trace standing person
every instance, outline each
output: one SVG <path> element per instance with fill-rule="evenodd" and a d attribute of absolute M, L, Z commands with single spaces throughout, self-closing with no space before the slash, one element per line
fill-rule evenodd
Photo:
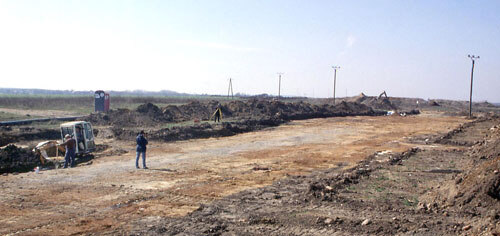
<path fill-rule="evenodd" d="M 222 114 L 221 107 L 223 107 L 219 104 L 218 104 L 214 113 L 212 116 L 214 117 L 214 122 L 220 122 L 222 118 Z"/>
<path fill-rule="evenodd" d="M 147 139 L 144 136 L 145 134 L 143 130 L 142 129 L 136 139 L 137 144 L 136 151 L 136 168 L 139 169 L 139 157 L 142 152 L 143 167 L 144 169 L 148 169 L 148 167 L 146 165 L 146 146 L 148 143 Z"/>
<path fill-rule="evenodd" d="M 67 134 L 65 136 L 65 140 L 67 140 L 63 143 L 59 145 L 61 146 L 65 146 L 65 160 L 64 167 L 62 168 L 67 168 L 69 163 L 71 168 L 74 167 L 75 163 L 76 149 L 76 143 L 75 139 L 72 138 L 71 135 Z"/>

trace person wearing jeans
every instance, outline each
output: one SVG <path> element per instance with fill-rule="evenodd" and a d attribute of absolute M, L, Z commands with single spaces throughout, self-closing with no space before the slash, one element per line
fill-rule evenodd
<path fill-rule="evenodd" d="M 145 134 L 143 130 L 139 133 L 139 134 L 136 139 L 137 144 L 136 151 L 136 168 L 139 169 L 139 157 L 142 153 L 143 168 L 145 169 L 149 169 L 148 168 L 146 165 L 146 146 L 148 143 L 147 139 L 144 136 Z"/>
<path fill-rule="evenodd" d="M 65 146 L 66 151 L 65 152 L 65 160 L 63 169 L 68 167 L 68 164 L 71 168 L 75 166 L 76 147 L 76 143 L 75 139 L 72 138 L 71 135 L 67 134 L 65 136 L 65 140 L 67 140 L 63 143 L 59 145 L 61 146 Z"/>

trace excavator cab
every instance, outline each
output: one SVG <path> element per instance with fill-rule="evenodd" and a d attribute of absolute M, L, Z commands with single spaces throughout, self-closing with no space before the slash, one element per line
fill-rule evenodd
<path fill-rule="evenodd" d="M 93 132 L 91 123 L 84 121 L 72 121 L 74 122 L 69 122 L 61 124 L 60 129 L 61 127 L 61 137 L 64 143 L 64 136 L 67 134 L 71 135 L 75 140 L 77 144 L 76 147 L 76 154 L 82 154 L 89 153 L 95 151 L 95 145 Z"/>

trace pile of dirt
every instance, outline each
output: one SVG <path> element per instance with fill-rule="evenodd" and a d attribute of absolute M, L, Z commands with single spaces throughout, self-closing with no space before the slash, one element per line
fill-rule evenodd
<path fill-rule="evenodd" d="M 405 110 L 414 110 L 414 109 L 435 111 L 444 112 L 448 115 L 460 115 L 458 116 L 468 115 L 469 105 L 469 101 L 459 101 L 439 99 L 430 99 L 426 100 L 419 98 L 391 97 L 383 97 L 367 96 L 362 93 L 360 95 L 344 99 L 346 101 L 362 103 L 377 110 L 395 110 L 400 111 Z M 483 113 L 493 113 L 498 114 L 500 113 L 500 109 L 494 105 L 488 102 L 481 102 L 477 103 L 473 103 L 473 111 Z"/>
<path fill-rule="evenodd" d="M 5 145 L 24 141 L 43 140 L 51 140 L 60 139 L 60 131 L 58 130 L 42 128 L 37 128 L 28 126 L 26 127 L 4 127 L 1 133 L 0 138 L 0 146 L 5 146 Z"/>
<path fill-rule="evenodd" d="M 458 191 L 454 197 L 453 203 L 463 207 L 470 207 L 476 210 L 482 205 L 487 205 L 490 210 L 496 210 L 495 214 L 499 214 L 496 217 L 500 216 L 500 124 L 490 128 L 491 133 L 481 142 L 475 145 L 470 149 L 469 154 L 474 164 L 474 168 L 460 176 L 457 176 L 456 181 Z"/>
<path fill-rule="evenodd" d="M 252 119 L 230 122 L 223 122 L 219 124 L 213 124 L 206 122 L 195 124 L 188 126 L 175 126 L 171 128 L 163 128 L 155 130 L 147 130 L 148 139 L 153 140 L 172 141 L 187 140 L 197 138 L 203 138 L 218 137 L 231 136 L 237 134 L 262 129 L 268 127 L 277 126 L 286 122 L 285 120 L 278 117 L 271 117 L 269 118 Z M 110 129 L 114 137 L 123 140 L 130 140 L 137 136 L 137 130 L 133 129 L 127 129 L 118 127 L 114 127 Z"/>
<path fill-rule="evenodd" d="M 147 103 L 140 105 L 136 110 L 137 112 L 142 113 L 150 114 L 155 115 L 159 114 L 161 112 L 159 108 L 155 105 L 151 103 Z"/>
<path fill-rule="evenodd" d="M 500 119 L 496 118 L 493 126 L 488 129 L 482 140 L 474 142 L 454 142 L 448 137 L 455 135 L 460 138 L 461 135 L 469 137 L 473 135 L 467 132 L 471 125 L 477 125 L 478 122 L 484 122 L 485 119 L 472 122 L 447 135 L 448 142 L 456 145 L 471 146 L 466 153 L 470 159 L 468 164 L 471 168 L 455 176 L 452 180 L 442 183 L 443 188 L 436 193 L 430 193 L 422 197 L 422 201 L 426 204 L 442 210 L 466 212 L 465 213 L 473 218 L 474 224 L 477 229 L 486 230 L 490 232 L 500 232 L 500 126 Z"/>
<path fill-rule="evenodd" d="M 348 102 L 342 102 L 334 106 L 326 104 L 319 106 L 301 102 L 289 103 L 253 99 L 247 102 L 239 101 L 233 101 L 221 106 L 224 118 L 232 118 L 230 122 L 215 123 L 203 122 L 190 125 L 182 125 L 165 128 L 161 127 L 164 123 L 184 121 L 190 119 L 197 119 L 201 121 L 200 117 L 209 118 L 219 103 L 213 100 L 207 103 L 193 102 L 185 105 L 177 106 L 171 105 L 161 109 L 152 104 L 143 104 L 135 111 L 113 111 L 107 114 L 92 114 L 88 119 L 95 124 L 103 124 L 113 125 L 108 133 L 112 133 L 112 137 L 125 140 L 132 139 L 137 135 L 137 127 L 149 127 L 148 136 L 151 140 L 173 141 L 197 138 L 223 137 L 280 125 L 290 120 L 299 120 L 303 119 L 363 115 L 368 116 L 386 114 L 374 111 L 369 107 L 363 104 Z M 119 117 L 111 119 L 114 115 Z M 139 117 L 143 117 L 142 121 Z"/>
<path fill-rule="evenodd" d="M 399 108 L 393 104 L 388 97 L 380 97 L 380 98 L 373 96 L 367 96 L 363 93 L 361 93 L 361 94 L 355 97 L 348 99 L 348 101 L 359 103 L 363 104 L 378 110 L 396 110 Z"/>
<path fill-rule="evenodd" d="M 279 101 L 273 101 L 252 99 L 248 101 L 234 101 L 221 105 L 221 109 L 223 114 L 223 119 L 227 118 L 238 119 L 269 119 L 276 116 L 285 120 L 290 120 L 351 115 L 378 115 L 369 106 L 350 102 L 343 102 L 334 106 L 326 104 L 318 106 L 303 102 L 291 103 L 286 103 Z M 121 128 L 124 127 L 145 126 L 152 127 L 161 126 L 162 123 L 176 123 L 193 120 L 209 120 L 219 103 L 218 101 L 211 101 L 203 103 L 198 101 L 194 101 L 180 106 L 171 105 L 161 108 L 153 104 L 149 103 L 141 105 L 135 110 L 122 109 L 112 110 L 107 113 L 93 113 L 85 119 L 96 125 L 110 125 Z"/>
<path fill-rule="evenodd" d="M 90 122 L 95 125 L 104 125 L 127 126 L 125 127 L 134 126 L 153 126 L 160 121 L 158 116 L 151 116 L 148 114 L 144 114 L 136 111 L 132 111 L 127 109 L 113 109 L 106 113 L 93 113 L 84 119 Z"/>
<path fill-rule="evenodd" d="M 0 173 L 23 172 L 32 170 L 35 167 L 41 165 L 40 159 L 35 156 L 30 149 L 22 148 L 16 146 L 11 144 L 4 148 L 0 149 Z"/>
<path fill-rule="evenodd" d="M 143 126 L 153 127 L 163 123 L 181 122 L 195 119 L 206 120 L 210 117 L 218 102 L 214 101 L 203 104 L 198 101 L 192 101 L 190 103 L 178 106 L 174 105 L 169 105 L 163 108 L 161 108 L 151 103 L 148 103 L 141 105 L 135 110 L 123 109 L 113 109 L 106 113 L 93 113 L 84 119 L 96 125 L 110 125 L 120 127 Z"/>
<path fill-rule="evenodd" d="M 335 105 L 326 104 L 320 105 L 314 105 L 301 101 L 293 103 L 285 103 L 278 101 L 270 101 L 253 99 L 246 103 L 241 102 L 228 104 L 226 111 L 228 112 L 230 116 L 237 117 L 250 117 L 263 118 L 276 116 L 286 120 L 297 120 L 315 118 L 319 118 L 354 115 L 375 115 L 379 114 L 366 105 L 352 102 L 346 102 L 344 101 Z"/>

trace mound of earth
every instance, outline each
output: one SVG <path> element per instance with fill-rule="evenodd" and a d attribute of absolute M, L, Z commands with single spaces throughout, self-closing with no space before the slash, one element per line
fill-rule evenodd
<path fill-rule="evenodd" d="M 500 214 L 500 124 L 490 128 L 491 133 L 481 142 L 473 146 L 469 152 L 475 167 L 462 175 L 455 179 L 457 192 L 453 196 L 453 200 L 447 204 L 456 204 L 462 207 L 469 207 L 479 211 L 481 205 L 488 205 L 489 210 L 496 210 L 495 214 Z M 494 209 L 490 206 L 495 206 Z"/>
<path fill-rule="evenodd" d="M 147 127 L 156 126 L 162 123 L 181 122 L 194 119 L 208 119 L 211 115 L 218 103 L 213 101 L 206 104 L 203 104 L 197 101 L 193 101 L 189 103 L 179 106 L 171 105 L 161 108 L 151 103 L 147 103 L 139 106 L 136 110 L 122 109 L 113 109 L 106 113 L 93 113 L 84 119 L 98 125 L 111 125 L 119 127 L 144 126 L 149 126 Z"/>
<path fill-rule="evenodd" d="M 451 180 L 442 184 L 443 188 L 437 194 L 428 194 L 421 199 L 429 205 L 433 205 L 437 208 L 452 211 L 458 211 L 465 212 L 472 217 L 476 228 L 493 232 L 500 232 L 500 131 L 500 119 L 496 118 L 496 124 L 487 130 L 482 141 L 475 142 L 473 146 L 471 142 L 451 142 L 455 144 L 467 146 L 471 146 L 466 153 L 470 159 L 468 165 L 473 167 L 457 175 Z M 462 139 L 466 136 L 471 137 L 465 130 L 469 128 L 469 125 L 460 127 L 457 131 L 452 134 L 458 136 L 458 139 Z M 469 124 L 475 125 L 476 121 Z M 466 133 L 461 137 L 461 132 Z"/>
<path fill-rule="evenodd" d="M 150 114 L 155 115 L 160 113 L 161 112 L 159 108 L 155 105 L 151 103 L 147 103 L 140 105 L 136 110 L 137 112 L 142 113 Z"/>
<path fill-rule="evenodd" d="M 332 117 L 338 116 L 381 115 L 386 113 L 375 112 L 369 107 L 363 104 L 348 102 L 342 102 L 336 105 L 313 105 L 304 102 L 288 103 L 253 99 L 247 102 L 239 101 L 233 101 L 221 106 L 223 114 L 223 122 L 219 124 L 206 122 L 174 126 L 170 128 L 164 128 L 161 124 L 180 122 L 191 120 L 208 120 L 220 102 L 214 101 L 205 103 L 195 102 L 178 106 L 170 105 L 162 109 L 150 103 L 141 105 L 134 111 L 120 109 L 106 114 L 96 113 L 89 115 L 88 120 L 95 124 L 113 126 L 109 130 L 113 137 L 120 139 L 132 139 L 136 136 L 138 131 L 137 127 L 147 127 L 148 138 L 155 140 L 173 141 L 197 138 L 220 137 L 233 135 L 279 125 L 291 120 Z M 224 121 L 227 117 L 232 118 L 230 122 Z"/>
<path fill-rule="evenodd" d="M 148 139 L 153 140 L 172 141 L 185 140 L 199 138 L 219 137 L 230 136 L 240 133 L 248 132 L 261 129 L 267 127 L 277 126 L 286 122 L 286 121 L 278 117 L 273 117 L 269 118 L 263 118 L 255 120 L 250 119 L 246 120 L 230 122 L 223 122 L 220 124 L 211 124 L 206 122 L 187 126 L 175 126 L 171 128 L 164 128 L 156 130 L 147 130 Z M 123 128 L 115 127 L 111 129 L 114 138 L 125 140 L 130 140 L 137 136 L 137 130 L 133 129 L 125 129 Z"/>
<path fill-rule="evenodd" d="M 25 148 L 21 148 L 11 144 L 4 148 L 0 149 L 0 173 L 18 172 L 22 172 L 31 170 L 35 167 L 41 165 L 40 159 L 36 157 L 32 151 Z"/>
<path fill-rule="evenodd" d="M 244 119 L 269 119 L 273 117 L 278 117 L 285 120 L 305 119 L 314 118 L 353 115 L 378 115 L 368 105 L 349 102 L 343 102 L 334 106 L 326 104 L 318 106 L 303 102 L 291 103 L 286 103 L 279 101 L 273 101 L 252 99 L 248 101 L 237 100 L 221 105 L 221 109 L 223 114 L 223 118 Z M 175 123 L 193 120 L 209 120 L 219 103 L 218 101 L 211 101 L 204 103 L 198 101 L 194 101 L 187 104 L 177 106 L 171 105 L 161 108 L 153 104 L 149 103 L 141 105 L 135 110 L 122 109 L 112 110 L 107 113 L 93 113 L 85 119 L 97 125 L 111 125 L 119 128 L 126 127 L 143 126 L 154 127 L 159 126 L 163 123 Z"/>
<path fill-rule="evenodd" d="M 385 97 L 377 98 L 379 97 L 371 96 L 367 96 L 363 93 L 361 93 L 361 94 L 355 97 L 348 99 L 348 101 L 359 103 L 363 104 L 378 110 L 396 110 L 399 108 L 391 102 L 389 98 Z"/>
<path fill-rule="evenodd" d="M 44 140 L 49 140 L 60 139 L 61 135 L 59 130 L 41 128 L 37 128 L 28 126 L 29 127 L 4 127 L 4 131 L 3 129 L 0 136 L 0 147 L 10 144 L 23 141 Z"/>

